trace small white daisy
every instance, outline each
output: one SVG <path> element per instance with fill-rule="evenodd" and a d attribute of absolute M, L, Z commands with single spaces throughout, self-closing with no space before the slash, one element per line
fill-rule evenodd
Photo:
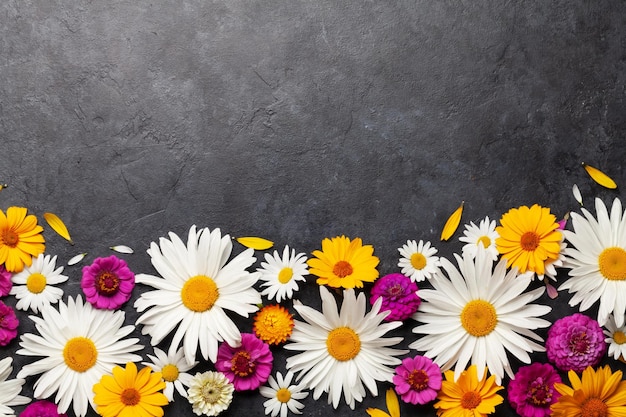
<path fill-rule="evenodd" d="M 382 338 L 386 333 L 402 325 L 400 321 L 382 323 L 388 312 L 380 312 L 382 297 L 377 300 L 366 315 L 366 295 L 362 292 L 356 297 L 354 289 L 344 290 L 342 308 L 339 312 L 333 295 L 325 286 L 320 286 L 320 294 L 322 301 L 322 312 L 298 303 L 294 303 L 294 308 L 306 322 L 295 321 L 295 326 L 289 343 L 283 348 L 302 352 L 287 358 L 287 369 L 297 373 L 302 385 L 313 390 L 313 399 L 318 400 L 323 392 L 328 392 L 328 403 L 337 409 L 343 392 L 346 403 L 354 410 L 356 401 L 361 402 L 365 396 L 365 386 L 375 397 L 378 393 L 377 381 L 391 382 L 395 370 L 389 366 L 401 364 L 401 360 L 395 357 L 408 353 L 408 350 L 401 350 L 390 348 L 402 341 L 402 337 Z"/>
<path fill-rule="evenodd" d="M 295 250 L 289 251 L 289 246 L 284 247 L 282 259 L 278 251 L 274 251 L 273 255 L 266 253 L 265 258 L 266 261 L 261 263 L 261 268 L 256 269 L 260 274 L 260 280 L 265 282 L 260 287 L 269 287 L 264 289 L 261 294 L 267 296 L 271 300 L 275 298 L 280 303 L 282 299 L 291 299 L 294 291 L 299 291 L 298 281 L 306 281 L 305 277 L 308 273 L 308 268 L 306 254 L 301 252 L 296 255 Z"/>
<path fill-rule="evenodd" d="M 179 349 L 174 353 L 171 352 L 167 354 L 159 348 L 155 347 L 153 349 L 156 356 L 147 354 L 147 357 L 153 362 L 142 362 L 142 364 L 148 366 L 157 372 L 161 372 L 162 378 L 166 383 L 166 387 L 163 392 L 168 399 L 169 403 L 173 401 L 174 388 L 182 397 L 187 398 L 186 386 L 188 387 L 193 376 L 187 372 L 198 364 L 198 361 L 191 364 L 186 362 L 183 350 Z"/>
<path fill-rule="evenodd" d="M 605 326 L 606 327 L 603 331 L 606 336 L 605 342 L 608 344 L 608 355 L 613 357 L 617 360 L 622 360 L 626 359 L 626 325 L 618 326 L 616 325 L 614 317 L 610 315 Z"/>
<path fill-rule="evenodd" d="M 406 244 L 398 250 L 401 255 L 398 265 L 401 269 L 404 275 L 410 277 L 413 282 L 420 282 L 435 275 L 439 270 L 440 262 L 440 258 L 434 255 L 438 252 L 436 248 L 432 247 L 430 242 L 423 242 L 421 239 L 418 244 L 415 240 L 408 240 Z"/>
<path fill-rule="evenodd" d="M 206 228 L 196 231 L 195 225 L 190 228 L 186 245 L 176 234 L 169 232 L 169 239 L 161 238 L 158 246 L 154 241 L 148 250 L 153 266 L 161 276 L 142 274 L 136 275 L 136 282 L 154 287 L 155 291 L 144 291 L 134 305 L 138 312 L 144 312 L 135 323 L 144 325 L 142 333 L 151 335 L 151 345 L 158 345 L 169 333 L 174 332 L 170 349 L 177 349 L 182 342 L 187 364 L 195 363 L 198 346 L 203 357 L 214 363 L 217 357 L 218 343 L 223 341 L 232 346 L 237 346 L 241 340 L 240 330 L 226 312 L 230 311 L 245 317 L 258 310 L 258 306 L 262 301 L 259 293 L 254 287 L 259 275 L 246 270 L 255 262 L 254 250 L 250 248 L 242 252 L 228 262 L 232 249 L 232 240 L 229 235 L 222 236 L 220 229 L 210 230 Z"/>
<path fill-rule="evenodd" d="M 303 391 L 304 386 L 302 384 L 294 385 L 291 384 L 294 374 L 289 370 L 284 378 L 280 372 L 276 372 L 276 380 L 271 374 L 268 380 L 269 386 L 263 386 L 259 388 L 260 394 L 264 397 L 269 398 L 264 404 L 266 416 L 271 413 L 271 417 L 276 417 L 280 412 L 280 417 L 286 417 L 289 411 L 295 414 L 302 414 L 303 404 L 299 401 L 307 397 L 309 393 Z"/>
<path fill-rule="evenodd" d="M 27 333 L 20 336 L 20 348 L 16 353 L 21 355 L 43 357 L 21 368 L 17 376 L 21 378 L 41 374 L 34 384 L 34 397 L 41 399 L 49 398 L 56 392 L 54 402 L 58 404 L 59 413 L 65 413 L 73 402 L 74 414 L 81 417 L 87 413 L 88 403 L 95 410 L 93 387 L 105 373 L 111 374 L 113 367 L 117 365 L 140 361 L 142 357 L 131 353 L 141 350 L 143 346 L 136 344 L 137 338 L 124 338 L 134 331 L 134 325 L 123 326 L 125 315 L 123 311 L 95 309 L 90 303 L 83 303 L 80 295 L 75 300 L 70 296 L 67 305 L 61 300 L 58 305 L 58 312 L 52 305 L 44 305 L 41 310 L 41 317 L 31 316 L 39 335 Z"/>
<path fill-rule="evenodd" d="M 189 402 L 192 406 L 193 412 L 198 415 L 205 415 L 211 417 L 216 416 L 223 411 L 228 409 L 233 399 L 234 386 L 222 372 L 209 371 L 202 373 L 197 373 L 191 378 L 187 397 Z"/>
<path fill-rule="evenodd" d="M 463 246 L 462 251 L 463 255 L 467 255 L 474 259 L 477 253 L 479 245 L 487 251 L 488 254 L 495 262 L 498 258 L 499 254 L 495 242 L 499 235 L 496 231 L 496 220 L 490 220 L 488 216 L 481 220 L 478 226 L 473 222 L 465 225 L 464 235 L 459 238 L 460 241 L 467 243 Z"/>
<path fill-rule="evenodd" d="M 13 370 L 12 365 L 13 358 L 10 356 L 0 360 L 0 416 L 4 417 L 15 416 L 15 414 L 11 407 L 13 406 L 26 404 L 30 402 L 29 398 L 19 395 L 26 380 L 20 378 L 7 380 Z"/>
<path fill-rule="evenodd" d="M 48 255 L 41 254 L 37 257 L 33 257 L 32 264 L 26 267 L 20 272 L 13 275 L 12 280 L 14 285 L 10 292 L 11 295 L 15 295 L 17 299 L 16 308 L 20 310 L 27 310 L 30 308 L 33 312 L 37 313 L 41 310 L 42 306 L 57 303 L 61 298 L 63 294 L 63 290 L 53 286 L 68 281 L 68 276 L 62 274 L 64 268 L 61 266 L 56 269 L 56 264 L 57 256 L 52 257 Z"/>

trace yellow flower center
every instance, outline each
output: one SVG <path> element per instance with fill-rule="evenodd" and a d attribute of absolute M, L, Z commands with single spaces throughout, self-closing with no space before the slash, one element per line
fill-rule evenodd
<path fill-rule="evenodd" d="M 167 382 L 173 382 L 177 380 L 179 375 L 179 370 L 177 366 L 173 364 L 168 364 L 161 369 L 161 372 L 163 380 Z"/>
<path fill-rule="evenodd" d="M 181 290 L 181 298 L 184 305 L 189 309 L 195 312 L 204 312 L 212 308 L 212 307 L 219 297 L 217 286 L 211 278 L 203 275 L 198 275 L 188 279 Z"/>
<path fill-rule="evenodd" d="M 350 263 L 346 261 L 342 260 L 340 260 L 335 264 L 333 268 L 333 272 L 336 276 L 340 278 L 344 278 L 347 276 L 351 275 L 353 273 L 353 269 Z"/>
<path fill-rule="evenodd" d="M 411 255 L 411 259 L 410 260 L 412 267 L 416 270 L 421 270 L 425 267 L 427 262 L 425 257 L 422 253 L 416 252 Z"/>
<path fill-rule="evenodd" d="M 38 294 L 42 292 L 45 288 L 47 283 L 46 277 L 40 273 L 33 273 L 27 278 L 26 282 L 26 286 L 29 292 L 34 294 Z"/>
<path fill-rule="evenodd" d="M 210 383 L 205 384 L 207 385 L 202 386 L 201 391 L 201 395 L 203 399 L 207 404 L 212 405 L 216 403 L 220 399 L 221 395 L 221 390 L 216 387 Z"/>
<path fill-rule="evenodd" d="M 280 388 L 276 393 L 276 398 L 279 402 L 283 403 L 287 403 L 291 398 L 291 392 L 286 388 Z"/>
<path fill-rule="evenodd" d="M 63 355 L 66 365 L 71 369 L 77 372 L 84 372 L 94 366 L 97 360 L 98 352 L 94 343 L 90 339 L 83 337 L 75 337 L 67 341 L 63 351 Z"/>
<path fill-rule="evenodd" d="M 250 375 L 254 372 L 256 365 L 251 359 L 251 355 L 246 351 L 237 351 L 231 359 L 231 371 L 236 375 L 240 377 L 246 377 Z"/>
<path fill-rule="evenodd" d="M 412 370 L 407 379 L 407 381 L 411 388 L 416 391 L 421 391 L 427 388 L 429 379 L 428 374 L 424 370 L 420 369 L 415 369 L 417 370 Z"/>
<path fill-rule="evenodd" d="M 626 336 L 624 333 L 624 332 L 618 330 L 613 333 L 613 339 L 615 343 L 620 345 L 626 343 Z"/>
<path fill-rule="evenodd" d="M 339 327 L 330 331 L 326 341 L 327 349 L 330 355 L 339 361 L 347 361 L 352 359 L 358 355 L 361 347 L 361 343 L 358 335 L 351 329 L 347 327 Z"/>
<path fill-rule="evenodd" d="M 521 236 L 520 243 L 523 250 L 529 251 L 533 251 L 539 246 L 540 240 L 540 236 L 533 232 L 530 231 L 525 233 Z"/>
<path fill-rule="evenodd" d="M 601 400 L 597 398 L 590 398 L 582 405 L 580 413 L 580 417 L 604 417 L 608 416 L 608 406 Z"/>
<path fill-rule="evenodd" d="M 280 270 L 280 271 L 278 275 L 278 280 L 281 284 L 285 284 L 289 282 L 292 279 L 293 275 L 293 269 L 289 267 L 285 267 Z"/>
<path fill-rule="evenodd" d="M 121 394 L 120 398 L 122 403 L 127 406 L 132 406 L 136 405 L 140 402 L 141 396 L 139 392 L 134 388 L 125 388 Z"/>
<path fill-rule="evenodd" d="M 477 246 L 480 242 L 482 244 L 484 248 L 488 248 L 491 244 L 491 239 L 487 236 L 481 236 L 477 241 Z"/>
<path fill-rule="evenodd" d="M 461 398 L 461 406 L 466 409 L 471 410 L 475 409 L 476 407 L 480 405 L 482 399 L 479 393 L 473 391 L 465 392 Z"/>
<path fill-rule="evenodd" d="M 626 252 L 624 249 L 617 247 L 611 247 L 604 250 L 599 256 L 598 261 L 600 272 L 607 280 L 626 280 Z"/>
<path fill-rule="evenodd" d="M 12 230 L 10 229 L 5 229 L 2 234 L 2 240 L 5 245 L 13 248 L 17 246 L 19 242 L 19 235 Z"/>
<path fill-rule="evenodd" d="M 117 293 L 120 287 L 120 281 L 119 277 L 115 274 L 109 271 L 100 271 L 96 277 L 95 281 L 96 291 L 100 294 L 106 296 L 112 296 Z"/>
<path fill-rule="evenodd" d="M 462 311 L 460 316 L 462 325 L 468 333 L 475 337 L 479 337 L 487 335 L 493 331 L 497 324 L 497 315 L 495 309 L 492 304 L 483 300 L 472 300 L 466 304 Z"/>

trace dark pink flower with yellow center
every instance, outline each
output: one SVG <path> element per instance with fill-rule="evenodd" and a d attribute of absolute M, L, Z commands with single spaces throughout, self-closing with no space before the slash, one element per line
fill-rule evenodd
<path fill-rule="evenodd" d="M 390 311 L 389 315 L 384 319 L 387 321 L 401 321 L 406 319 L 416 312 L 421 301 L 417 294 L 418 286 L 408 277 L 399 273 L 391 273 L 377 280 L 371 290 L 370 303 L 373 305 L 378 298 L 382 298 L 381 312 Z"/>
<path fill-rule="evenodd" d="M 0 346 L 5 346 L 11 342 L 17 335 L 17 329 L 19 325 L 19 320 L 18 320 L 12 307 L 6 305 L 0 300 Z"/>
<path fill-rule="evenodd" d="M 264 342 L 253 334 L 249 333 L 242 333 L 241 345 L 238 347 L 232 347 L 226 343 L 222 343 L 218 349 L 217 358 L 215 365 L 216 369 L 224 374 L 233 384 L 236 391 L 254 390 L 267 381 L 270 375 L 272 368 L 273 357 L 268 344 Z"/>
<path fill-rule="evenodd" d="M 0 297 L 7 296 L 10 292 L 13 286 L 12 279 L 12 274 L 5 269 L 4 265 L 0 265 Z"/>
<path fill-rule="evenodd" d="M 554 383 L 562 383 L 561 379 L 559 375 L 552 365 L 544 363 L 533 363 L 530 365 L 520 367 L 515 376 L 510 382 L 507 388 L 508 394 L 508 400 L 511 405 L 521 417 L 544 417 L 551 414 L 550 406 L 556 402 L 561 395 L 554 387 Z"/>
<path fill-rule="evenodd" d="M 118 308 L 123 304 L 130 299 L 132 291 L 135 285 L 135 277 L 132 271 L 128 267 L 125 261 L 116 257 L 115 254 L 105 258 L 96 258 L 92 264 L 83 268 L 83 276 L 81 282 L 81 286 L 88 302 L 90 302 L 95 308 L 113 310 Z"/>
<path fill-rule="evenodd" d="M 413 358 L 405 358 L 399 366 L 395 368 L 395 373 L 393 377 L 393 382 L 395 385 L 395 390 L 401 397 L 402 401 L 413 404 L 425 404 L 433 400 L 437 397 L 437 393 L 440 389 L 442 384 L 442 376 L 440 368 L 429 358 L 422 356 L 416 356 Z"/>
<path fill-rule="evenodd" d="M 597 321 L 580 313 L 575 314 L 557 319 L 549 330 L 546 342 L 546 351 L 548 359 L 560 370 L 566 372 L 570 370 L 581 372 L 589 366 L 595 367 L 606 353 L 607 347 L 602 329 Z"/>

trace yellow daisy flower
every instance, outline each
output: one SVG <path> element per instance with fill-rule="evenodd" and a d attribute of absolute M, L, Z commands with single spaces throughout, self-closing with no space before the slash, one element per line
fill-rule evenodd
<path fill-rule="evenodd" d="M 546 267 L 559 258 L 563 236 L 559 230 L 559 226 L 554 215 L 550 213 L 550 209 L 535 204 L 531 207 L 523 206 L 511 209 L 500 218 L 501 225 L 495 228 L 500 237 L 496 239 L 496 246 L 498 251 L 507 261 L 507 267 L 516 267 L 521 274 L 531 271 L 542 278 L 545 273 Z"/>
<path fill-rule="evenodd" d="M 119 366 L 113 367 L 113 375 L 103 375 L 99 382 L 94 385 L 93 390 L 95 394 L 94 399 L 98 414 L 104 417 L 159 417 L 164 415 L 163 406 L 169 403 L 168 399 L 162 392 L 166 385 L 162 378 L 161 373 L 152 371 L 151 367 L 144 367 L 138 372 L 135 363 L 128 362 L 125 369 Z"/>
<path fill-rule="evenodd" d="M 12 272 L 21 272 L 25 265 L 30 266 L 32 262 L 32 258 L 37 256 L 45 251 L 45 240 L 42 234 L 44 228 L 37 224 L 37 218 L 33 215 L 27 215 L 27 209 L 23 207 L 8 207 L 6 214 L 0 210 L 0 264 L 4 264 L 7 271 Z"/>
<path fill-rule="evenodd" d="M 447 371 L 444 373 L 446 381 L 442 381 L 442 386 L 437 398 L 439 401 L 433 405 L 437 410 L 437 415 L 445 417 L 476 417 L 485 416 L 495 412 L 495 407 L 503 402 L 503 397 L 496 393 L 504 387 L 497 384 L 493 375 L 487 378 L 487 372 L 485 371 L 481 380 L 478 380 L 476 365 L 472 365 L 464 371 L 463 371 L 456 382 L 454 380 L 454 371 Z"/>
<path fill-rule="evenodd" d="M 376 268 L 379 263 L 379 258 L 373 255 L 374 248 L 370 245 L 363 245 L 360 237 L 352 240 L 342 235 L 331 239 L 325 238 L 322 242 L 322 250 L 312 251 L 315 258 L 311 258 L 307 262 L 310 268 L 308 272 L 319 277 L 316 282 L 320 285 L 327 285 L 331 287 L 349 289 L 363 287 L 363 282 L 373 282 L 378 278 L 379 274 Z"/>
<path fill-rule="evenodd" d="M 569 371 L 568 376 L 572 387 L 562 383 L 557 383 L 553 386 L 561 395 L 556 403 L 552 404 L 551 408 L 553 417 L 573 417 L 582 416 L 615 417 L 626 415 L 626 381 L 622 380 L 622 371 L 612 372 L 609 366 L 603 366 L 596 371 L 591 367 L 587 367 L 582 373 L 582 379 L 573 371 Z"/>

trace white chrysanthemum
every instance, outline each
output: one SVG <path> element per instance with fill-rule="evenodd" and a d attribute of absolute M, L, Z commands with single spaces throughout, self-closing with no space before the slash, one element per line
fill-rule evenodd
<path fill-rule="evenodd" d="M 169 402 L 173 402 L 174 388 L 182 397 L 187 398 L 186 386 L 188 387 L 193 376 L 187 372 L 197 365 L 198 361 L 191 364 L 186 362 L 183 350 L 179 349 L 175 352 L 170 352 L 167 354 L 159 348 L 155 347 L 153 349 L 156 356 L 147 354 L 147 357 L 153 362 L 142 362 L 142 364 L 148 366 L 156 372 L 161 372 L 162 378 L 166 383 L 166 387 L 163 392 Z"/>
<path fill-rule="evenodd" d="M 262 396 L 268 398 L 263 404 L 265 408 L 265 414 L 267 415 L 271 413 L 271 417 L 277 417 L 280 412 L 280 417 L 286 417 L 289 411 L 295 414 L 302 414 L 303 404 L 299 401 L 307 397 L 309 393 L 303 391 L 304 386 L 302 384 L 292 385 L 293 373 L 289 370 L 284 378 L 280 372 L 276 372 L 276 379 L 270 375 L 268 382 L 270 386 L 260 386 L 259 391 Z"/>
<path fill-rule="evenodd" d="M 419 290 L 418 294 L 423 301 L 413 318 L 423 324 L 414 328 L 412 332 L 424 335 L 408 346 L 422 352 L 431 358 L 445 371 L 455 366 L 455 381 L 470 363 L 476 365 L 479 379 L 483 377 L 486 365 L 499 382 L 505 373 L 513 378 L 513 373 L 506 352 L 507 350 L 523 363 L 530 363 L 529 351 L 545 351 L 544 347 L 530 340 L 543 341 L 533 330 L 549 326 L 549 321 L 538 318 L 552 310 L 547 306 L 529 303 L 541 297 L 544 287 L 524 293 L 531 281 L 528 275 L 518 275 L 516 269 L 506 271 L 506 259 L 502 259 L 493 270 L 493 262 L 483 250 L 479 250 L 475 261 L 467 256 L 462 258 L 456 255 L 459 271 L 448 259 L 442 259 L 442 266 L 449 278 L 444 277 L 443 272 L 430 281 L 434 289 Z"/>
<path fill-rule="evenodd" d="M 408 240 L 406 244 L 398 250 L 401 255 L 398 265 L 404 275 L 410 277 L 413 282 L 419 282 L 432 277 L 439 272 L 440 258 L 434 255 L 437 253 L 437 249 L 431 246 L 430 242 L 423 242 L 421 239 L 418 244 L 415 240 Z"/>
<path fill-rule="evenodd" d="M 18 373 L 19 378 L 42 374 L 34 384 L 34 397 L 41 399 L 49 398 L 56 392 L 55 401 L 58 405 L 59 413 L 65 413 L 72 402 L 75 415 L 83 416 L 87 413 L 88 403 L 94 408 L 92 386 L 99 381 L 102 375 L 111 373 L 114 366 L 139 361 L 142 357 L 131 353 L 140 350 L 144 347 L 136 344 L 137 338 L 124 339 L 136 328 L 132 325 L 124 326 L 125 312 L 97 309 L 88 303 L 84 303 L 79 295 L 75 302 L 70 296 L 67 305 L 59 300 L 58 311 L 52 306 L 44 305 L 41 310 L 41 317 L 31 316 L 40 335 L 26 333 L 21 336 L 19 355 L 44 357 L 24 366 Z"/>
<path fill-rule="evenodd" d="M 462 251 L 463 255 L 466 255 L 473 259 L 476 257 L 479 246 L 485 249 L 494 262 L 498 259 L 499 255 L 495 242 L 499 235 L 496 231 L 496 220 L 490 220 L 488 216 L 481 220 L 478 226 L 473 222 L 465 225 L 464 235 L 458 239 L 461 241 L 467 243 L 463 246 Z"/>
<path fill-rule="evenodd" d="M 187 364 L 195 363 L 198 346 L 204 359 L 217 360 L 218 342 L 224 341 L 234 347 L 241 342 L 241 334 L 234 322 L 225 314 L 228 310 L 245 317 L 258 310 L 257 305 L 261 303 L 261 296 L 253 287 L 259 275 L 245 270 L 255 262 L 254 251 L 249 248 L 228 262 L 232 249 L 232 242 L 229 235 L 222 236 L 219 228 L 211 231 L 207 228 L 196 231 L 196 226 L 191 226 L 186 246 L 176 234 L 169 232 L 169 239 L 161 238 L 158 245 L 153 242 L 148 251 L 152 264 L 161 277 L 144 274 L 136 274 L 136 282 L 152 286 L 157 290 L 143 292 L 135 304 L 138 311 L 143 313 L 135 323 L 144 325 L 142 333 L 151 335 L 151 342 L 154 347 L 177 327 L 171 342 L 171 349 L 177 349 L 182 342 Z"/>
<path fill-rule="evenodd" d="M 63 295 L 63 290 L 53 286 L 68 281 L 68 276 L 62 275 L 63 269 L 62 265 L 56 269 L 56 264 L 57 256 L 51 257 L 48 255 L 41 254 L 37 257 L 33 257 L 32 263 L 30 267 L 26 266 L 22 271 L 12 276 L 12 281 L 14 285 L 9 294 L 15 295 L 17 299 L 16 308 L 22 310 L 27 310 L 30 308 L 33 312 L 37 313 L 41 310 L 42 306 L 57 303 Z"/>
<path fill-rule="evenodd" d="M 579 311 L 584 311 L 591 307 L 595 302 L 599 300 L 598 319 L 599 325 L 605 325 L 610 314 L 614 315 L 617 327 L 623 326 L 626 312 L 626 246 L 626 213 L 622 212 L 622 206 L 620 200 L 616 198 L 613 203 L 610 216 L 604 203 L 600 199 L 596 199 L 595 203 L 597 219 L 585 208 L 581 209 L 584 217 L 575 212 L 571 214 L 573 231 L 565 230 L 563 232 L 568 242 L 574 247 L 565 248 L 566 262 L 566 267 L 571 268 L 569 272 L 570 277 L 560 286 L 558 290 L 567 289 L 569 293 L 574 293 L 569 302 L 571 306 L 580 304 Z"/>
<path fill-rule="evenodd" d="M 29 398 L 19 395 L 26 380 L 20 378 L 7 380 L 12 371 L 12 357 L 6 357 L 0 361 L 0 416 L 3 417 L 15 416 L 14 412 L 11 407 L 13 406 L 26 404 L 30 402 Z"/>
<path fill-rule="evenodd" d="M 199 415 L 216 416 L 225 410 L 229 408 L 233 398 L 234 386 L 222 372 L 207 371 L 203 373 L 196 373 L 191 379 L 187 397 L 195 414 Z"/>
<path fill-rule="evenodd" d="M 626 358 L 626 325 L 618 326 L 616 324 L 613 315 L 610 315 L 605 326 L 606 327 L 603 331 L 606 336 L 605 341 L 608 345 L 608 355 L 617 360 Z"/>
<path fill-rule="evenodd" d="M 275 298 L 280 303 L 282 299 L 291 299 L 294 291 L 298 291 L 298 281 L 306 281 L 304 276 L 308 274 L 308 267 L 306 263 L 307 258 L 305 253 L 297 253 L 292 249 L 290 255 L 289 246 L 285 246 L 283 253 L 282 258 L 276 249 L 272 255 L 266 253 L 265 258 L 266 262 L 261 262 L 261 268 L 257 269 L 260 274 L 260 280 L 264 281 L 261 287 L 269 287 L 264 289 L 261 294 L 267 296 L 271 300 Z"/>
<path fill-rule="evenodd" d="M 328 403 L 337 408 L 343 392 L 346 403 L 354 410 L 355 401 L 362 401 L 365 395 L 365 386 L 374 396 L 378 395 L 376 381 L 391 381 L 395 370 L 389 365 L 397 365 L 402 362 L 396 356 L 405 354 L 409 351 L 389 348 L 402 341 L 403 337 L 382 338 L 385 333 L 402 325 L 400 321 L 382 323 L 388 312 L 380 313 L 382 298 L 376 300 L 370 312 L 366 313 L 366 298 L 363 292 L 357 297 L 353 289 L 343 291 L 343 302 L 339 313 L 334 297 L 325 287 L 321 286 L 322 312 L 298 303 L 294 303 L 294 308 L 306 322 L 295 321 L 295 326 L 290 339 L 293 343 L 285 344 L 285 349 L 303 352 L 287 358 L 287 369 L 299 373 L 298 378 L 304 386 L 313 390 L 313 398 L 317 400 L 323 392 L 328 392 Z"/>

